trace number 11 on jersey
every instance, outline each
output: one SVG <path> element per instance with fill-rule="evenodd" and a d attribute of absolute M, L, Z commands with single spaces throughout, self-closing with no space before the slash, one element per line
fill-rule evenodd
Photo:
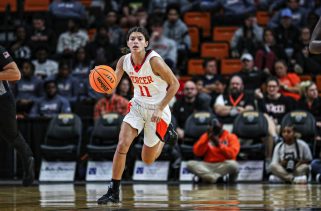
<path fill-rule="evenodd" d="M 141 96 L 144 96 L 151 97 L 150 93 L 147 86 L 140 86 L 139 84 L 140 92 L 141 92 Z"/>

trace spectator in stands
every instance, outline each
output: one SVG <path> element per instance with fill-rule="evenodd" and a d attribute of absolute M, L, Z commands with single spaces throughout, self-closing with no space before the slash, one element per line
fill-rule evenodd
<path fill-rule="evenodd" d="M 71 19 L 85 20 L 87 16 L 86 17 L 86 12 L 85 8 L 80 1 L 72 0 L 53 0 L 51 4 L 49 6 L 49 10 L 53 17 L 56 18 L 64 19 L 68 19 L 73 18 Z"/>
<path fill-rule="evenodd" d="M 198 95 L 199 98 L 203 100 L 202 101 L 206 103 L 209 108 L 210 108 L 211 96 L 206 92 L 205 91 L 204 82 L 201 77 L 193 77 L 192 80 L 195 84 L 197 89 Z"/>
<path fill-rule="evenodd" d="M 26 27 L 25 27 L 21 25 L 17 27 L 15 32 L 16 38 L 14 42 L 10 44 L 10 50 L 15 59 L 16 62 L 19 63 L 24 60 L 26 60 L 30 59 L 32 55 L 31 50 L 29 36 L 28 38 Z"/>
<path fill-rule="evenodd" d="M 244 20 L 244 22 L 242 26 L 236 30 L 231 40 L 230 46 L 232 51 L 232 53 L 231 51 L 232 57 L 237 58 L 244 53 L 247 53 L 254 54 L 257 49 L 259 44 L 262 40 L 263 34 L 263 29 L 257 24 L 255 15 L 254 13 L 252 14 L 248 14 L 248 15 Z"/>
<path fill-rule="evenodd" d="M 138 22 L 138 25 L 142 27 L 147 28 L 148 21 L 149 15 L 146 9 L 142 7 L 140 8 L 138 8 L 135 14 L 136 17 Z"/>
<path fill-rule="evenodd" d="M 283 9 L 281 12 L 281 18 L 280 23 L 274 30 L 275 34 L 277 35 L 276 38 L 276 42 L 283 48 L 284 48 L 288 58 L 290 59 L 292 57 L 295 45 L 298 41 L 299 36 L 300 34 L 299 30 L 292 22 L 293 15 L 290 9 Z"/>
<path fill-rule="evenodd" d="M 203 87 L 204 87 L 201 91 L 208 94 L 212 94 L 215 90 L 216 86 L 215 88 L 214 82 L 219 78 L 218 72 L 217 61 L 215 58 L 204 60 L 203 67 L 205 71 L 205 76 L 204 74 L 201 78 L 203 82 Z"/>
<path fill-rule="evenodd" d="M 268 122 L 268 127 L 269 135 L 265 141 L 266 146 L 265 149 L 265 154 L 267 162 L 271 161 L 272 157 L 274 142 L 278 142 L 278 137 L 281 121 L 285 114 L 295 109 L 296 108 L 294 100 L 292 98 L 284 96 L 279 92 L 280 86 L 279 80 L 276 77 L 272 76 L 266 80 L 266 93 L 262 94 L 261 92 L 256 92 L 256 96 L 258 97 L 257 102 L 258 111 L 263 112 Z"/>
<path fill-rule="evenodd" d="M 110 43 L 109 38 L 108 32 L 108 28 L 105 26 L 100 26 L 99 28 L 98 26 L 96 37 L 94 41 L 89 43 L 86 47 L 86 51 L 92 60 L 94 61 L 95 65 L 100 65 L 104 64 L 107 65 L 111 65 L 120 55 L 119 46 L 116 46 Z"/>
<path fill-rule="evenodd" d="M 58 40 L 57 49 L 57 53 L 66 56 L 72 56 L 76 50 L 80 47 L 84 47 L 88 41 L 88 37 L 87 32 L 84 31 L 79 29 L 79 22 L 75 20 L 69 18 L 68 23 L 68 30 L 60 35 Z"/>
<path fill-rule="evenodd" d="M 41 46 L 46 46 L 49 50 L 48 54 L 51 54 L 55 52 L 56 40 L 56 36 L 53 30 L 48 27 L 47 27 L 45 19 L 42 15 L 34 14 L 32 22 L 32 26 L 30 34 L 30 41 L 31 41 L 30 45 L 33 51 L 37 49 Z"/>
<path fill-rule="evenodd" d="M 319 157 L 313 160 L 311 164 L 311 171 L 315 176 L 315 181 L 319 183 L 321 183 L 321 150 L 319 153 Z"/>
<path fill-rule="evenodd" d="M 176 67 L 177 61 L 177 47 L 176 42 L 172 39 L 171 39 L 164 35 L 163 30 L 163 25 L 162 21 L 158 18 L 154 19 L 156 20 L 151 22 L 151 30 L 152 28 L 151 36 L 149 44 L 149 48 L 155 50 L 165 61 L 168 65 L 169 66 L 173 69 Z"/>
<path fill-rule="evenodd" d="M 317 87 L 315 83 L 311 81 L 304 81 L 306 82 L 301 82 L 304 84 L 303 89 L 303 95 L 298 104 L 298 108 L 309 112 L 312 113 L 316 120 L 317 132 L 316 136 L 316 140 L 320 141 L 321 139 L 321 98 L 319 95 Z"/>
<path fill-rule="evenodd" d="M 210 106 L 214 112 L 214 109 L 215 111 L 214 107 L 217 97 L 221 95 L 222 94 L 224 94 L 226 89 L 227 83 L 226 79 L 223 77 L 218 77 L 214 82 L 215 89 L 214 92 L 211 93 L 211 99 Z"/>
<path fill-rule="evenodd" d="M 123 45 L 124 41 L 124 34 L 123 30 L 119 27 L 118 22 L 118 17 L 117 12 L 112 10 L 113 11 L 108 11 L 105 20 L 105 29 L 109 30 L 107 31 L 110 39 L 108 39 L 110 43 L 119 48 L 120 47 Z M 98 28 L 98 30 L 103 30 L 99 28 Z"/>
<path fill-rule="evenodd" d="M 252 55 L 248 53 L 246 53 L 241 56 L 242 68 L 237 74 L 242 78 L 244 86 L 245 91 L 249 93 L 254 94 L 255 90 L 261 87 L 261 86 L 265 81 L 269 74 L 254 67 L 254 63 Z"/>
<path fill-rule="evenodd" d="M 17 115 L 22 118 L 28 115 L 33 105 L 43 94 L 43 89 L 41 80 L 34 76 L 34 67 L 33 65 L 29 60 L 22 62 L 21 67 L 22 78 L 14 84 L 14 89 L 13 89 L 16 100 L 17 111 Z"/>
<path fill-rule="evenodd" d="M 299 85 L 301 80 L 300 80 L 299 76 L 295 73 L 288 73 L 288 67 L 285 61 L 281 60 L 278 60 L 275 64 L 275 68 L 276 74 L 279 80 L 281 89 L 281 93 L 285 96 L 287 96 L 291 97 L 296 100 L 300 99 L 300 89 Z"/>
<path fill-rule="evenodd" d="M 58 64 L 56 61 L 49 59 L 48 58 L 48 53 L 49 49 L 45 46 L 39 46 L 35 51 L 36 55 L 36 59 L 32 61 L 32 62 L 35 67 L 35 75 L 40 78 L 45 79 L 43 78 L 49 77 L 57 73 L 58 71 Z"/>
<path fill-rule="evenodd" d="M 241 25 L 247 14 L 251 13 L 255 13 L 256 9 L 255 6 L 254 1 L 250 0 L 236 0 L 232 1 L 220 0 L 201 0 L 200 2 L 200 6 L 201 10 L 210 11 L 218 11 L 221 9 L 225 10 L 224 11 L 224 15 L 222 16 L 214 16 L 213 18 L 217 24 L 218 23 L 232 25 Z"/>
<path fill-rule="evenodd" d="M 199 157 L 203 157 L 203 161 L 196 161 L 192 160 L 187 162 L 187 166 L 188 170 L 198 176 L 202 181 L 210 183 L 219 183 L 224 181 L 225 176 L 229 175 L 229 182 L 235 182 L 238 174 L 238 164 L 236 160 L 238 154 L 240 150 L 240 144 L 237 136 L 223 129 L 223 125 L 219 121 L 217 118 L 211 120 L 209 130 L 201 136 L 198 141 L 194 144 L 193 149 L 194 154 Z"/>
<path fill-rule="evenodd" d="M 208 111 L 210 109 L 206 107 L 206 102 L 201 101 L 203 100 L 198 97 L 198 94 L 196 84 L 192 81 L 187 81 L 184 86 L 183 93 L 184 94 L 183 98 L 177 100 L 174 104 L 172 113 L 175 118 L 177 121 L 177 131 L 179 139 L 183 139 L 184 137 L 184 129 L 185 123 L 190 114 L 198 110 L 204 110 Z M 205 107 L 205 108 L 200 108 L 199 106 L 201 105 Z"/>
<path fill-rule="evenodd" d="M 63 96 L 64 97 L 68 100 L 72 107 L 74 106 L 77 100 L 79 92 L 79 81 L 71 75 L 71 66 L 69 62 L 65 60 L 62 60 L 59 64 L 59 70 L 57 74 L 52 77 L 55 81 L 56 81 L 59 95 Z"/>
<path fill-rule="evenodd" d="M 307 22 L 307 18 L 308 12 L 305 8 L 299 6 L 299 0 L 287 0 L 287 8 L 285 8 L 292 12 L 292 19 L 293 25 L 299 28 L 304 26 Z M 268 24 L 268 27 L 274 28 L 278 26 L 278 24 L 282 18 L 282 10 L 279 10 L 281 11 L 275 13 Z"/>
<path fill-rule="evenodd" d="M 256 67 L 260 70 L 262 70 L 267 73 L 271 73 L 274 74 L 274 66 L 275 62 L 279 59 L 287 60 L 287 56 L 284 50 L 281 46 L 276 43 L 275 35 L 272 29 L 268 28 L 266 28 L 263 33 L 263 42 L 259 45 L 258 49 L 255 54 L 255 67 Z"/>
<path fill-rule="evenodd" d="M 309 164 L 312 159 L 312 154 L 308 145 L 304 140 L 298 139 L 294 125 L 285 125 L 281 131 L 282 137 L 282 141 L 278 143 L 274 149 L 272 161 L 270 167 L 272 174 L 268 180 L 272 182 L 283 181 L 290 183 L 307 183 L 307 176 L 309 173 Z"/>
<path fill-rule="evenodd" d="M 314 54 L 310 54 L 308 48 L 311 37 L 311 33 L 309 28 L 308 27 L 305 27 L 301 28 L 301 35 L 298 43 L 295 48 L 295 53 L 292 61 L 294 68 L 293 68 L 296 73 L 301 74 L 311 74 L 316 75 L 320 72 L 321 66 L 321 60 L 320 56 Z"/>
<path fill-rule="evenodd" d="M 119 84 L 116 89 L 116 94 L 117 94 L 123 97 L 128 100 L 129 100 L 133 97 L 131 83 L 129 78 L 128 77 L 124 77 L 120 80 Z"/>
<path fill-rule="evenodd" d="M 93 66 L 93 62 L 90 60 L 89 56 L 84 47 L 81 47 L 77 49 L 75 53 L 75 56 L 72 63 L 72 76 L 76 78 L 81 82 L 81 81 L 88 80 L 89 73 Z"/>
<path fill-rule="evenodd" d="M 240 113 L 246 111 L 255 109 L 254 108 L 254 101 L 253 96 L 249 94 L 244 92 L 244 85 L 241 77 L 237 75 L 234 75 L 230 80 L 229 88 L 227 93 L 219 95 L 215 101 L 214 110 L 216 114 L 221 120 L 223 123 L 227 123 L 229 124 L 233 123 L 235 117 Z"/>
<path fill-rule="evenodd" d="M 103 116 L 103 115 L 108 113 L 115 112 L 121 115 L 125 115 L 127 112 L 128 104 L 128 100 L 121 96 L 114 93 L 110 94 L 105 94 L 103 98 L 99 99 L 95 105 L 94 110 L 94 117 L 93 117 L 95 121 L 99 119 L 99 117 Z"/>
<path fill-rule="evenodd" d="M 178 55 L 177 62 L 178 62 L 177 67 L 182 70 L 185 69 L 186 64 L 188 57 L 188 52 L 191 46 L 191 41 L 186 24 L 180 19 L 180 9 L 179 4 L 170 4 L 172 5 L 168 5 L 167 10 L 166 8 L 167 19 L 164 23 L 163 28 L 163 34 L 167 37 L 171 39 L 175 40 L 177 48 L 177 57 Z"/>
<path fill-rule="evenodd" d="M 44 82 L 45 96 L 39 99 L 33 106 L 30 113 L 30 117 L 43 117 L 50 118 L 59 114 L 60 113 L 70 113 L 71 111 L 70 105 L 67 99 L 57 94 L 57 88 L 56 81 L 51 79 L 48 79 Z"/>

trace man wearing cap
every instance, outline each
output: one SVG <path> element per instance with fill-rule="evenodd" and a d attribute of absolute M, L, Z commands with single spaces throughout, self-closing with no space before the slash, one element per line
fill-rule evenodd
<path fill-rule="evenodd" d="M 295 44 L 299 42 L 298 40 L 300 35 L 300 31 L 297 27 L 293 25 L 292 19 L 293 15 L 290 9 L 286 8 L 281 11 L 281 19 L 279 25 L 274 29 L 274 33 L 276 36 L 276 42 L 283 48 L 284 48 L 287 55 L 290 58 L 292 55 Z"/>
<path fill-rule="evenodd" d="M 255 90 L 256 89 L 260 88 L 260 87 L 264 82 L 269 74 L 260 70 L 259 70 L 255 67 L 254 66 L 253 56 L 249 53 L 245 53 L 241 56 L 242 68 L 238 74 L 242 79 L 244 84 L 244 87 L 245 91 L 253 94 Z"/>

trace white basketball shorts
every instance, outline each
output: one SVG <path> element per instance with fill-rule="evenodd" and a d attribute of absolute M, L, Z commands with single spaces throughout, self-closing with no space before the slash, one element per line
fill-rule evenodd
<path fill-rule="evenodd" d="M 167 131 L 168 126 L 171 121 L 171 113 L 168 105 L 163 111 L 161 121 L 157 123 L 151 121 L 152 116 L 157 105 L 148 104 L 135 100 L 137 99 L 132 99 L 129 103 L 128 108 L 129 112 L 125 117 L 123 121 L 127 123 L 132 127 L 138 130 L 138 135 L 144 128 L 144 144 L 149 147 L 153 147 L 155 145 L 161 140 L 163 140 L 165 135 Z"/>

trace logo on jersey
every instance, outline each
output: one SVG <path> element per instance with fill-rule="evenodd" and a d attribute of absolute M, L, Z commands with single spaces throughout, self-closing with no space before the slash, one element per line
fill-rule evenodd
<path fill-rule="evenodd" d="M 140 77 L 134 76 L 130 76 L 131 79 L 134 84 L 145 84 L 143 85 L 149 84 L 153 82 L 154 82 L 151 76 Z"/>

